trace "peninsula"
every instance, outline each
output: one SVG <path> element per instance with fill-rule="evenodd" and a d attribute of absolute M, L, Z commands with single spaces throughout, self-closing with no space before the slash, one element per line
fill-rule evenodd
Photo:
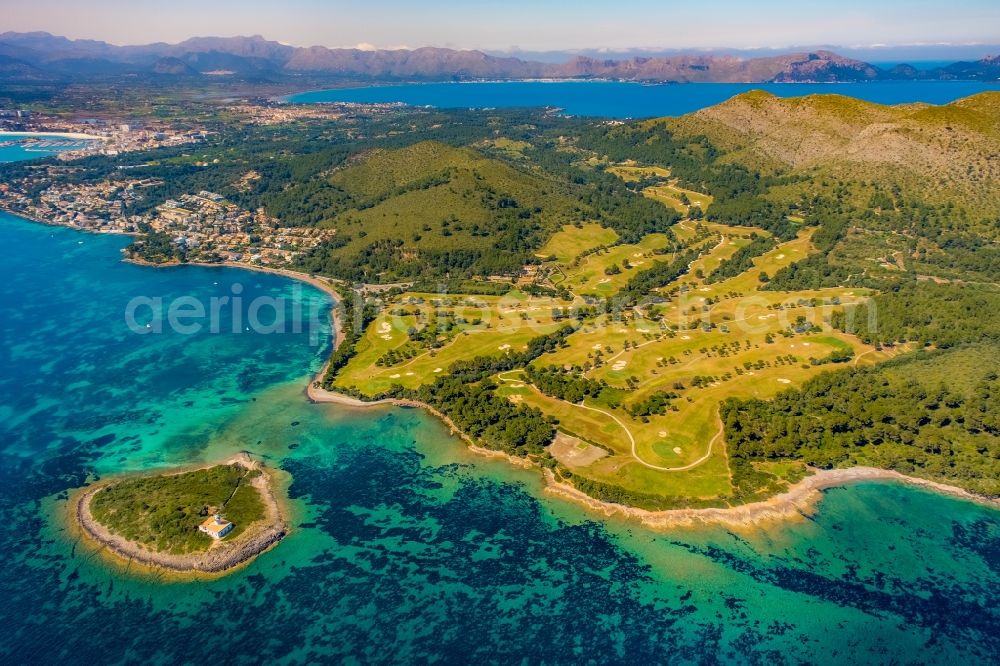
<path fill-rule="evenodd" d="M 942 106 L 883 106 L 832 94 L 786 99 L 755 91 L 684 117 L 624 122 L 562 117 L 530 110 L 343 109 L 337 118 L 226 111 L 195 154 L 179 146 L 78 160 L 7 166 L 0 208 L 92 232 L 133 232 L 126 256 L 139 263 L 231 265 L 297 277 L 335 294 L 335 341 L 329 361 L 307 390 L 313 401 L 420 406 L 434 413 L 477 450 L 543 469 L 552 492 L 666 524 L 678 517 L 775 516 L 770 503 L 816 497 L 818 487 L 865 478 L 917 478 L 987 497 L 1000 496 L 996 448 L 1000 328 L 989 314 L 999 306 L 994 160 L 999 95 L 987 93 Z"/>

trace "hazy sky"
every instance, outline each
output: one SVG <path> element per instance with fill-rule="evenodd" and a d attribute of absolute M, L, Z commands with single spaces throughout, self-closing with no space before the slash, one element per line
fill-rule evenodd
<path fill-rule="evenodd" d="M 946 3 L 923 0 L 839 0 L 830 3 L 811 0 L 635 0 L 628 2 L 585 0 L 442 0 L 421 2 L 398 0 L 156 0 L 3 0 L 0 31 L 42 30 L 75 38 L 100 39 L 120 44 L 180 41 L 191 36 L 225 36 L 258 34 L 295 45 L 410 47 L 430 45 L 460 48 L 547 50 L 598 48 L 776 47 L 824 44 L 845 46 L 883 44 L 943 43 L 1000 43 L 1000 0 L 952 0 Z"/>

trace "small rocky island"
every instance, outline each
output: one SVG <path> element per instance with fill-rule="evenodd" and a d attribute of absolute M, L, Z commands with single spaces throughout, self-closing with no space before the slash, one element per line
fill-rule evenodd
<path fill-rule="evenodd" d="M 286 516 L 272 489 L 272 472 L 245 453 L 219 464 L 147 476 L 122 478 L 101 482 L 85 489 L 72 503 L 72 513 L 85 536 L 130 563 L 180 572 L 219 574 L 247 562 L 277 543 L 287 532 Z"/>

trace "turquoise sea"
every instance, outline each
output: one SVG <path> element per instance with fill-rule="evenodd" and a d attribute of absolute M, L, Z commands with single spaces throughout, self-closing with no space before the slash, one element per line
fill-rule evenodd
<path fill-rule="evenodd" d="M 704 83 L 651 85 L 626 82 L 594 81 L 533 81 L 529 82 L 477 82 L 386 85 L 305 92 L 289 96 L 285 100 L 296 103 L 346 102 L 373 103 L 401 102 L 409 105 L 454 108 L 554 107 L 572 115 L 626 118 L 677 116 L 720 103 L 735 95 L 751 90 L 762 89 L 782 97 L 792 97 L 813 94 L 837 94 L 850 96 L 882 104 L 897 104 L 919 102 L 942 104 L 985 91 L 1000 91 L 1000 82 L 990 84 L 964 81 L 875 82 L 863 83 L 812 84 L 798 83 L 776 84 L 738 84 Z"/>
<path fill-rule="evenodd" d="M 544 496 L 539 475 L 475 456 L 420 410 L 390 408 L 365 411 L 308 403 L 302 389 L 326 356 L 325 295 L 287 279 L 235 269 L 137 267 L 119 261 L 123 238 L 91 235 L 0 214 L 0 524 L 0 663 L 527 663 L 922 663 L 989 664 L 1000 660 L 1000 512 L 895 484 L 867 484 L 827 491 L 817 516 L 744 534 L 708 528 L 653 532 L 624 521 L 600 520 L 574 505 Z M 66 493 L 98 477 L 220 458 L 247 449 L 286 473 L 295 529 L 282 543 L 233 575 L 206 583 L 162 580 L 117 567 L 75 540 L 65 527 Z M 131 331 L 123 313 L 135 297 L 209 299 L 238 292 L 246 299 L 277 296 L 318 312 L 319 344 L 307 332 L 266 335 L 246 330 L 243 311 L 222 309 L 217 334 Z"/>
<path fill-rule="evenodd" d="M 63 151 L 84 148 L 90 141 L 84 140 L 70 139 L 56 136 L 36 133 L 30 133 L 25 135 L 9 134 L 0 134 L 0 163 L 47 157 Z M 39 140 L 25 146 L 25 142 L 29 139 Z"/>

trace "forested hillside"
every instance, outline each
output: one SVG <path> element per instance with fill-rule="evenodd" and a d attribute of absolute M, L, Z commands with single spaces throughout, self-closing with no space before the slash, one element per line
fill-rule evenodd
<path fill-rule="evenodd" d="M 298 201 L 314 223 L 337 229 L 337 237 L 303 258 L 302 267 L 348 279 L 378 281 L 382 279 L 445 276 L 517 275 L 549 236 L 566 224 L 595 220 L 626 237 L 649 230 L 666 232 L 678 216 L 628 190 L 622 182 L 598 183 L 581 175 L 574 176 L 488 157 L 472 148 L 457 148 L 436 142 L 421 142 L 402 149 L 361 154 L 322 182 L 294 186 L 281 195 L 280 202 Z"/>
<path fill-rule="evenodd" d="M 996 160 L 1000 143 L 1000 93 L 987 92 L 942 106 L 918 105 L 885 106 L 836 95 L 813 95 L 797 98 L 781 98 L 759 91 L 740 95 L 719 105 L 664 124 L 681 136 L 705 136 L 731 160 L 760 170 L 766 174 L 789 173 L 836 180 L 875 181 L 887 192 L 898 186 L 904 198 L 919 197 L 928 204 L 944 204 L 951 202 L 975 214 L 1000 213 L 1000 202 L 995 193 L 995 184 L 1000 176 L 1000 163 Z"/>
<path fill-rule="evenodd" d="M 860 465 L 875 466 L 965 487 L 984 494 L 1000 495 L 1000 349 L 994 346 L 972 346 L 949 351 L 907 356 L 884 365 L 823 374 L 798 389 L 787 390 L 772 401 L 726 401 L 720 408 L 731 456 L 746 460 L 799 460 L 824 468 Z"/>
<path fill-rule="evenodd" d="M 983 493 L 999 493 L 997 346 L 1000 342 L 1000 200 L 995 198 L 998 96 L 983 95 L 943 107 L 884 107 L 833 96 L 781 100 L 753 92 L 689 117 L 638 122 L 605 122 L 534 111 L 447 111 L 395 108 L 340 119 L 261 127 L 224 121 L 198 145 L 81 160 L 52 169 L 45 183 L 31 179 L 35 163 L 0 168 L 36 196 L 49 181 L 109 191 L 111 182 L 140 181 L 116 208 L 143 222 L 132 255 L 155 262 L 206 256 L 184 239 L 199 222 L 188 217 L 158 225 L 178 209 L 173 199 L 224 200 L 243 226 L 218 234 L 244 238 L 232 246 L 240 261 L 338 277 L 347 336 L 330 361 L 322 386 L 364 398 L 397 397 L 431 404 L 481 445 L 530 457 L 594 497 L 657 509 L 747 502 L 773 495 L 806 474 L 806 464 L 827 467 L 869 464 L 940 480 Z M 556 429 L 578 442 L 552 451 Z M 391 284 L 375 295 L 356 282 Z"/>
<path fill-rule="evenodd" d="M 764 228 L 781 239 L 803 224 L 818 227 L 811 240 L 816 251 L 776 272 L 759 288 L 775 293 L 851 286 L 878 290 L 869 301 L 832 312 L 830 325 L 882 350 L 938 349 L 947 351 L 911 353 L 876 367 L 854 367 L 828 372 L 771 400 L 725 400 L 720 411 L 738 485 L 769 478 L 757 465 L 794 460 L 822 467 L 873 465 L 950 483 L 987 494 L 999 494 L 1000 443 L 997 365 L 1000 323 L 1000 198 L 996 193 L 1000 147 L 1000 94 L 983 94 L 941 107 L 922 105 L 887 107 L 837 96 L 779 99 L 767 93 L 750 93 L 686 117 L 597 128 L 583 133 L 578 143 L 611 162 L 634 159 L 643 166 L 666 168 L 685 187 L 700 188 L 716 197 L 706 217 L 725 224 Z M 753 266 L 754 258 L 774 247 L 772 238 L 758 237 L 732 254 L 707 276 L 707 282 L 727 279 Z"/>
<path fill-rule="evenodd" d="M 843 285 L 886 286 L 922 275 L 947 280 L 1000 282 L 1000 199 L 995 188 L 1000 179 L 1000 93 L 984 93 L 943 106 L 915 105 L 888 107 L 831 94 L 782 99 L 764 92 L 751 92 L 688 116 L 593 129 L 582 133 L 578 144 L 614 162 L 632 158 L 642 164 L 667 167 L 683 186 L 704 190 L 716 198 L 706 217 L 729 224 L 752 225 L 787 235 L 790 220 L 822 227 L 814 238 L 821 252 L 786 269 L 769 288 L 813 288 Z"/>

